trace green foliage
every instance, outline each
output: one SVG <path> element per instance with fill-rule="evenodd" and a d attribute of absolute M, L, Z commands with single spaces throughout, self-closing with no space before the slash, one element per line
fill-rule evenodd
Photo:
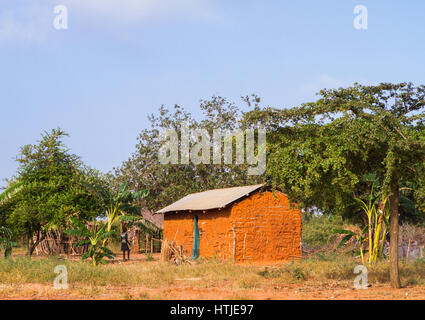
<path fill-rule="evenodd" d="M 88 187 L 101 199 L 107 221 L 106 230 L 108 232 L 112 231 L 114 225 L 120 221 L 125 223 L 131 225 L 137 222 L 143 226 L 143 229 L 149 229 L 151 224 L 145 219 L 139 215 L 140 211 L 140 206 L 137 204 L 148 195 L 148 190 L 140 190 L 133 193 L 128 187 L 128 183 L 124 182 L 117 191 L 103 186 L 98 184 L 87 184 Z M 107 240 L 106 238 L 103 242 L 103 246 L 106 246 Z M 155 230 L 158 229 L 155 225 Z"/>
<path fill-rule="evenodd" d="M 389 218 L 390 212 L 387 203 L 388 197 L 382 197 L 381 202 L 377 199 L 373 199 L 373 185 L 371 194 L 367 203 L 360 199 L 357 199 L 362 205 L 363 212 L 367 215 L 367 223 L 366 227 L 368 232 L 369 248 L 368 247 L 369 254 L 368 264 L 376 263 L 377 258 L 383 256 L 384 245 L 386 241 L 387 231 L 389 228 Z M 361 246 L 360 250 L 363 250 L 362 246 L 364 242 L 360 241 Z M 363 260 L 363 254 L 362 257 Z"/>
<path fill-rule="evenodd" d="M 363 263 L 365 263 L 364 252 L 364 243 L 368 241 L 368 248 L 369 256 L 368 261 L 369 265 L 376 263 L 378 258 L 383 258 L 384 246 L 386 242 L 387 232 L 389 229 L 389 218 L 388 197 L 383 196 L 380 192 L 376 192 L 375 181 L 372 186 L 368 200 L 366 202 L 358 198 L 355 199 L 360 203 L 365 223 L 363 230 L 357 234 L 350 230 L 336 229 L 333 231 L 336 233 L 345 235 L 337 247 L 343 247 L 353 236 L 357 239 L 359 246 L 360 253 Z"/>
<path fill-rule="evenodd" d="M 342 218 L 339 216 L 334 216 L 330 217 L 325 215 L 311 216 L 304 214 L 303 217 L 303 223 L 302 240 L 304 245 L 310 248 L 319 248 L 333 242 L 336 236 L 333 230 L 337 228 L 342 228 L 344 224 Z"/>
<path fill-rule="evenodd" d="M 47 231 L 53 229 L 60 229 L 66 226 L 69 216 L 75 215 L 82 219 L 88 220 L 101 214 L 101 202 L 85 186 L 86 181 L 101 183 L 103 177 L 95 171 L 85 167 L 77 156 L 69 153 L 67 148 L 63 145 L 62 139 L 68 135 L 60 129 L 55 129 L 48 133 L 44 133 L 38 144 L 23 146 L 17 159 L 20 164 L 17 175 L 7 190 L 1 195 L 0 204 L 0 221 L 12 228 L 16 234 L 26 237 L 28 242 L 28 254 L 31 255 L 35 247 L 44 237 Z M 36 241 L 32 240 L 36 235 Z"/>
<path fill-rule="evenodd" d="M 306 276 L 303 271 L 302 268 L 295 268 L 292 272 L 292 276 L 297 280 L 305 280 L 306 278 Z"/>
<path fill-rule="evenodd" d="M 0 194 L 0 205 L 3 205 L 10 201 L 13 197 L 16 194 L 21 190 L 22 186 L 22 182 L 13 182 L 15 183 L 11 183 L 9 187 Z"/>
<path fill-rule="evenodd" d="M 22 187 L 22 183 L 14 181 L 10 181 L 12 182 L 9 182 L 9 186 L 0 194 L 0 226 L 2 226 L 6 227 L 7 225 L 7 220 L 11 211 L 13 211 L 16 201 L 14 201 L 13 196 L 17 194 L 21 189 Z"/>
<path fill-rule="evenodd" d="M 113 235 L 113 231 L 107 231 L 104 224 L 100 225 L 96 222 L 94 222 L 90 230 L 84 223 L 73 217 L 71 217 L 70 220 L 75 229 L 71 229 L 65 230 L 65 233 L 76 236 L 83 239 L 74 244 L 75 247 L 82 246 L 88 246 L 87 252 L 82 255 L 82 259 L 84 260 L 88 258 L 92 260 L 93 265 L 106 264 L 106 260 L 104 258 L 114 259 L 115 255 L 113 252 L 102 244 L 104 241 Z"/>
<path fill-rule="evenodd" d="M 334 228 L 333 233 L 337 234 L 341 234 L 345 236 L 343 237 L 338 245 L 338 248 L 340 248 L 344 246 L 352 237 L 357 237 L 358 235 L 354 232 L 350 230 L 342 229 L 335 229 Z M 365 231 L 367 231 L 367 227 L 366 225 L 366 229 L 362 230 L 358 239 L 361 239 L 360 243 L 363 243 Z"/>
<path fill-rule="evenodd" d="M 12 247 L 17 246 L 17 242 L 14 241 L 14 235 L 12 231 L 8 228 L 2 226 L 1 228 L 0 226 L 0 250 L 4 250 L 4 254 L 5 258 L 6 258 L 10 257 L 12 252 Z"/>
<path fill-rule="evenodd" d="M 389 193 L 390 184 L 410 181 L 416 185 L 415 198 L 418 207 L 424 207 L 425 203 L 424 165 L 422 160 L 425 156 L 424 117 L 424 104 L 425 86 L 416 87 L 409 83 L 393 84 L 384 83 L 377 86 L 364 86 L 357 84 L 352 87 L 320 91 L 321 98 L 315 102 L 302 104 L 298 107 L 283 110 L 270 108 L 255 110 L 245 115 L 246 121 L 255 123 L 262 122 L 268 129 L 268 159 L 267 174 L 273 184 L 279 186 L 297 203 L 303 207 L 316 207 L 323 212 L 351 216 L 355 215 L 359 210 L 355 197 L 367 200 L 369 193 L 369 184 L 361 180 L 364 175 L 374 173 L 381 183 L 384 193 Z"/>
<path fill-rule="evenodd" d="M 278 186 L 289 196 L 292 201 L 305 208 L 315 207 L 322 212 L 355 216 L 359 210 L 356 198 L 366 201 L 369 193 L 367 183 L 362 183 L 361 178 L 365 175 L 373 173 L 381 183 L 383 194 L 390 195 L 390 208 L 391 226 L 390 235 L 391 282 L 393 287 L 400 288 L 397 249 L 398 244 L 399 202 L 399 188 L 405 181 L 416 185 L 414 197 L 418 209 L 425 209 L 425 164 L 425 86 L 415 86 L 411 83 L 392 84 L 382 83 L 376 86 L 367 86 L 356 84 L 352 87 L 327 90 L 322 90 L 317 101 L 303 104 L 298 107 L 282 110 L 270 108 L 255 110 L 246 116 L 246 121 L 253 123 L 263 122 L 272 133 L 269 137 L 267 175 L 273 186 Z"/>
<path fill-rule="evenodd" d="M 364 243 L 367 239 L 367 233 L 369 229 L 369 224 L 368 224 L 358 233 L 356 233 L 350 230 L 340 229 L 334 229 L 333 232 L 337 234 L 341 234 L 345 235 L 342 239 L 338 245 L 338 249 L 344 246 L 352 237 L 356 238 L 357 242 L 359 245 L 359 251 L 361 258 L 363 264 L 365 264 L 365 258 L 364 254 L 370 250 L 364 250 L 363 245 Z M 370 256 L 370 261 L 372 258 L 372 256 Z M 383 248 L 383 243 L 382 246 Z"/>
<path fill-rule="evenodd" d="M 107 218 L 107 231 L 111 231 L 112 225 L 120 220 L 130 222 L 131 222 L 138 218 L 132 216 L 125 216 L 131 214 L 138 214 L 140 211 L 140 207 L 135 203 L 145 197 L 149 194 L 147 190 L 140 190 L 136 192 L 131 192 L 128 188 L 128 183 L 123 183 L 120 187 L 119 191 L 115 193 L 109 192 L 109 196 L 105 199 L 107 206 L 105 213 Z"/>
<path fill-rule="evenodd" d="M 150 195 L 146 200 L 147 207 L 152 210 L 157 210 L 181 198 L 187 194 L 211 189 L 254 184 L 263 181 L 261 176 L 247 176 L 247 165 L 223 165 L 203 164 L 195 165 L 191 162 L 186 165 L 176 164 L 163 165 L 159 162 L 158 156 L 161 145 L 160 133 L 167 129 L 174 129 L 180 133 L 182 123 L 186 123 L 190 130 L 197 129 L 205 129 L 212 138 L 213 129 L 229 130 L 244 129 L 247 124 L 242 123 L 241 111 L 232 103 L 221 97 L 214 96 L 210 101 L 201 101 L 200 108 L 203 116 L 196 115 L 196 119 L 181 107 L 177 105 L 171 110 L 161 106 L 158 114 L 149 116 L 152 128 L 143 130 L 139 136 L 136 151 L 120 168 L 116 169 L 117 182 L 122 183 L 128 181 L 132 190 L 148 190 Z M 258 98 L 254 98 L 252 103 L 259 103 Z M 246 103 L 251 104 L 251 99 L 245 98 Z M 193 145 L 193 140 L 189 143 Z"/>

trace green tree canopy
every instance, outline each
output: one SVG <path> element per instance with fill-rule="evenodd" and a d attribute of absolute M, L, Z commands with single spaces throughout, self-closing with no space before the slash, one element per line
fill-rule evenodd
<path fill-rule="evenodd" d="M 247 176 L 247 165 L 237 165 L 233 164 L 227 165 L 219 165 L 209 164 L 203 164 L 195 165 L 191 162 L 187 164 L 160 164 L 158 156 L 161 145 L 160 133 L 166 129 L 174 129 L 179 132 L 183 123 L 187 124 L 190 129 L 205 129 L 212 138 L 213 129 L 229 130 L 244 129 L 244 125 L 241 121 L 242 113 L 238 107 L 224 98 L 215 96 L 211 99 L 201 101 L 200 106 L 201 115 L 192 115 L 176 104 L 173 111 L 161 106 L 158 114 L 149 116 L 152 128 L 143 130 L 139 136 L 135 153 L 115 171 L 118 183 L 129 182 L 130 189 L 139 190 L 146 190 L 150 193 L 146 200 L 146 204 L 149 209 L 157 210 L 179 199 L 187 194 L 216 188 L 238 186 L 257 183 L 262 180 L 263 176 Z M 252 98 L 248 97 L 244 99 L 249 104 L 258 102 L 256 97 Z"/>
<path fill-rule="evenodd" d="M 17 160 L 20 166 L 11 186 L 2 196 L 3 200 L 0 204 L 1 221 L 11 227 L 18 234 L 26 236 L 28 245 L 28 254 L 31 255 L 36 246 L 43 238 L 47 230 L 64 228 L 71 215 L 83 220 L 89 220 L 103 212 L 100 200 L 91 193 L 83 182 L 92 181 L 101 182 L 102 178 L 99 173 L 84 166 L 78 156 L 71 154 L 63 144 L 62 140 L 67 134 L 60 129 L 55 129 L 48 133 L 44 133 L 39 143 L 22 147 Z"/>
<path fill-rule="evenodd" d="M 357 84 L 351 87 L 320 91 L 321 97 L 316 102 L 306 103 L 298 107 L 283 110 L 271 108 L 255 110 L 245 115 L 245 121 L 252 123 L 262 123 L 273 133 L 268 135 L 268 158 L 267 175 L 274 185 L 282 188 L 292 199 L 304 207 L 315 207 L 326 212 L 351 214 L 356 211 L 356 197 L 365 199 L 370 187 L 361 177 L 373 173 L 381 183 L 383 193 L 390 195 L 391 209 L 391 279 L 393 286 L 400 287 L 397 269 L 399 186 L 406 182 L 414 185 L 414 197 L 419 208 L 424 208 L 425 185 L 423 180 L 425 176 L 424 167 L 425 151 L 424 128 L 425 87 L 406 83 L 395 84 L 383 83 L 376 86 L 365 86 Z"/>

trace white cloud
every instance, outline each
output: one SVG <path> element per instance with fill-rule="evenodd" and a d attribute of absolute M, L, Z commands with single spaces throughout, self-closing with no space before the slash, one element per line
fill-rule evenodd
<path fill-rule="evenodd" d="M 191 19 L 210 20 L 215 19 L 212 7 L 213 0 L 62 0 L 63 4 L 68 6 L 70 11 L 70 16 L 74 12 L 80 17 L 85 18 L 88 22 L 111 26 L 131 26 L 138 23 L 148 22 L 156 20 L 173 19 Z"/>
<path fill-rule="evenodd" d="M 70 29 L 72 28 L 72 23 L 82 22 L 107 28 L 131 27 L 140 23 L 169 19 L 178 20 L 194 19 L 199 20 L 212 20 L 216 19 L 212 5 L 219 0 L 42 0 L 27 2 L 22 2 L 14 0 L 1 0 L 3 5 L 0 14 L 0 45 L 8 40 L 14 40 L 35 43 L 43 42 L 48 38 L 48 34 L 54 31 L 52 24 L 55 16 L 53 10 L 56 5 L 65 5 L 68 9 Z"/>
<path fill-rule="evenodd" d="M 25 7 L 7 8 L 2 10 L 0 14 L 0 45 L 7 41 L 14 40 L 36 43 L 44 42 L 47 38 L 47 34 L 51 29 L 51 18 L 50 11 L 47 11 L 45 7 L 39 5 L 33 4 Z"/>

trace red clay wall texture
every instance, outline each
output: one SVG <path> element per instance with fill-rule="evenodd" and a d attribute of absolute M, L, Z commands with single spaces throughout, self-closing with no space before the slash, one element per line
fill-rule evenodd
<path fill-rule="evenodd" d="M 191 252 L 193 243 L 194 214 L 198 216 L 198 223 L 200 230 L 200 257 L 216 257 L 222 259 L 231 259 L 235 257 L 235 261 L 244 262 L 273 262 L 292 259 L 301 255 L 301 241 L 302 221 L 301 210 L 290 208 L 287 197 L 282 192 L 275 192 L 276 199 L 270 191 L 256 193 L 247 198 L 221 210 L 211 210 L 204 212 L 194 212 L 166 213 L 164 220 L 164 237 L 173 242 L 178 246 L 182 245 L 188 256 Z"/>

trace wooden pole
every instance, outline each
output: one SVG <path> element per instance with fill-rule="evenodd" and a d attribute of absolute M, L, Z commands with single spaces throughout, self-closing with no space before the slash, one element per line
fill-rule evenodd
<path fill-rule="evenodd" d="M 233 234 L 233 259 L 235 262 L 236 254 L 236 232 L 233 224 L 232 228 Z"/>
<path fill-rule="evenodd" d="M 245 232 L 244 234 L 243 249 L 243 259 L 245 259 L 245 252 L 246 246 L 245 248 L 246 244 L 246 239 L 247 235 Z"/>

